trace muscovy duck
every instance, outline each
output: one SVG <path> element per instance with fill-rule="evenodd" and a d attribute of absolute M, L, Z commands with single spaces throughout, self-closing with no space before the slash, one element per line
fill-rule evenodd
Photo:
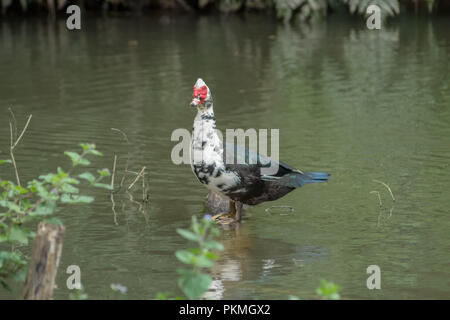
<path fill-rule="evenodd" d="M 192 100 L 189 106 L 197 108 L 197 114 L 194 121 L 193 127 L 191 153 L 191 167 L 198 180 L 209 189 L 225 197 L 230 200 L 230 213 L 236 222 L 240 221 L 243 204 L 254 205 L 267 201 L 272 201 L 280 198 L 293 190 L 306 184 L 328 181 L 330 174 L 319 172 L 303 172 L 282 162 L 277 162 L 244 147 L 230 143 L 222 143 L 216 131 L 216 123 L 213 108 L 213 102 L 211 92 L 205 82 L 199 78 L 194 85 Z M 274 174 L 268 175 L 262 173 L 262 168 L 277 165 L 279 170 Z M 226 152 L 229 147 L 234 152 Z"/>

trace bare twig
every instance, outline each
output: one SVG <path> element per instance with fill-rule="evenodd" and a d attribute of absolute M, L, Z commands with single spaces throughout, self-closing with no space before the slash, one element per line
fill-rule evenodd
<path fill-rule="evenodd" d="M 392 191 L 388 184 L 378 180 L 373 180 L 373 182 L 379 183 L 386 187 L 390 194 L 394 203 L 390 209 L 389 212 L 389 216 L 386 218 L 390 218 L 392 215 L 394 209 L 395 203 L 396 200 Z M 378 218 L 378 221 L 377 226 L 381 226 L 380 225 L 383 209 L 383 204 L 381 198 L 380 192 L 378 191 L 370 191 L 370 193 L 376 193 L 378 197 L 379 201 L 380 211 Z"/>
<path fill-rule="evenodd" d="M 379 183 L 383 185 L 387 188 L 391 195 L 393 201 L 395 202 L 396 200 L 392 191 L 390 187 L 385 183 L 381 181 L 377 180 L 371 180 L 377 183 Z"/>
<path fill-rule="evenodd" d="M 16 179 L 19 186 L 21 186 L 20 180 L 18 172 L 17 166 L 14 155 L 14 150 L 22 138 L 24 134 L 27 129 L 32 117 L 32 115 L 30 114 L 26 123 L 21 133 L 17 139 L 14 139 L 13 129 L 13 125 L 11 121 L 9 122 L 10 128 L 10 154 L 12 163 L 15 170 Z M 13 116 L 14 114 L 10 108 L 10 111 Z M 13 118 L 15 122 L 15 117 L 13 117 Z"/>
<path fill-rule="evenodd" d="M 120 133 L 124 139 L 128 144 L 130 143 L 127 136 L 122 130 L 115 128 L 111 128 L 112 131 L 115 131 Z"/>
<path fill-rule="evenodd" d="M 382 207 L 382 202 L 380 194 L 378 191 L 370 191 L 371 195 L 372 193 L 376 193 L 378 195 L 379 203 L 380 207 Z"/>
<path fill-rule="evenodd" d="M 30 114 L 24 127 L 21 133 L 17 139 L 12 147 L 14 149 L 18 144 L 22 138 L 31 120 L 32 116 L 31 114 Z"/>
<path fill-rule="evenodd" d="M 391 217 L 394 209 L 394 206 L 392 206 L 390 210 L 389 219 Z"/>
<path fill-rule="evenodd" d="M 127 189 L 127 191 L 129 191 L 139 179 L 143 174 L 146 168 L 146 166 L 142 167 L 142 168 L 140 172 L 135 179 L 129 186 Z"/>
<path fill-rule="evenodd" d="M 112 192 L 110 193 L 110 197 L 112 204 L 112 209 L 114 216 L 114 221 L 115 225 L 118 225 L 117 217 L 117 213 L 115 209 L 114 193 Z"/>
<path fill-rule="evenodd" d="M 144 172 L 142 179 L 142 200 L 145 201 L 145 190 L 146 192 L 145 187 L 145 174 Z"/>
<path fill-rule="evenodd" d="M 112 174 L 111 179 L 111 185 L 110 183 L 111 189 L 110 197 L 112 204 L 112 210 L 114 214 L 114 222 L 117 226 L 118 225 L 117 218 L 117 214 L 115 209 L 114 192 L 114 183 L 116 168 L 117 156 L 118 155 L 114 154 L 114 158 Z"/>
<path fill-rule="evenodd" d="M 115 191 L 114 190 L 114 184 L 116 168 L 117 156 L 115 153 L 114 155 L 113 169 L 112 171 L 110 187 L 111 187 L 111 192 Z"/>
<path fill-rule="evenodd" d="M 8 108 L 10 112 L 13 122 L 14 126 L 14 140 L 18 139 L 17 138 L 17 121 L 13 112 L 11 108 Z"/>

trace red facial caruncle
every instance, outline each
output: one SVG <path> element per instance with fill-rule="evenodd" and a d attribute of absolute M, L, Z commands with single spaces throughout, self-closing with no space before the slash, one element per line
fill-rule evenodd
<path fill-rule="evenodd" d="M 206 100 L 208 91 L 208 89 L 206 85 L 202 86 L 203 87 L 198 88 L 195 86 L 194 86 L 192 98 L 193 98 L 192 104 L 193 103 L 196 105 L 198 105 L 202 103 Z"/>

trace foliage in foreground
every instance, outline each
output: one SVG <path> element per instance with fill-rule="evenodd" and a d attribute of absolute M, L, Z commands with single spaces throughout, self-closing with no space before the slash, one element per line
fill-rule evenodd
<path fill-rule="evenodd" d="M 70 205 L 93 202 L 93 197 L 80 194 L 79 184 L 83 180 L 87 181 L 91 186 L 110 189 L 109 185 L 101 183 L 102 179 L 110 175 L 108 169 L 97 170 L 97 177 L 87 171 L 74 176 L 74 171 L 80 167 L 90 165 L 90 161 L 86 158 L 90 155 L 97 156 L 102 156 L 94 144 L 80 143 L 82 149 L 81 153 L 66 150 L 65 154 L 71 159 L 71 167 L 67 170 L 58 167 L 56 172 L 41 175 L 37 178 L 21 185 L 19 180 L 16 182 L 0 179 L 0 284 L 5 288 L 11 290 L 6 281 L 11 280 L 23 281 L 26 274 L 27 257 L 20 251 L 21 247 L 29 244 L 29 240 L 35 238 L 35 233 L 28 228 L 30 223 L 45 221 L 52 223 L 62 223 L 56 218 L 50 216 L 56 213 L 61 205 Z M 4 168 L 8 164 L 13 164 L 12 160 L 0 160 L 0 164 Z"/>
<path fill-rule="evenodd" d="M 177 232 L 184 238 L 197 244 L 197 248 L 191 248 L 184 250 L 179 250 L 175 252 L 177 259 L 184 264 L 191 268 L 180 268 L 176 271 L 179 274 L 178 285 L 181 290 L 188 299 L 199 299 L 208 289 L 212 281 L 210 275 L 203 272 L 206 269 L 213 267 L 214 261 L 218 259 L 218 255 L 214 251 L 222 251 L 224 248 L 222 244 L 214 240 L 220 233 L 214 222 L 210 219 L 203 218 L 199 221 L 196 216 L 192 216 L 191 224 L 189 229 L 177 229 Z M 156 299 L 162 300 L 171 299 L 183 299 L 183 297 L 177 297 L 173 298 L 169 293 L 158 293 Z"/>
<path fill-rule="evenodd" d="M 177 271 L 180 276 L 178 280 L 178 284 L 183 293 L 190 299 L 198 299 L 207 291 L 212 280 L 209 274 L 202 272 L 204 269 L 211 268 L 218 256 L 214 251 L 225 249 L 222 244 L 213 239 L 221 234 L 212 220 L 203 218 L 199 221 L 193 215 L 190 230 L 182 229 L 177 229 L 177 232 L 186 239 L 197 243 L 197 248 L 190 248 L 186 250 L 180 250 L 175 253 L 177 259 L 191 268 L 181 268 Z"/>
<path fill-rule="evenodd" d="M 339 292 L 341 288 L 337 285 L 324 279 L 321 279 L 320 284 L 320 286 L 316 289 L 316 293 L 321 299 L 326 300 L 339 300 L 340 296 Z M 300 300 L 300 298 L 296 296 L 292 295 L 288 297 L 291 300 Z"/>

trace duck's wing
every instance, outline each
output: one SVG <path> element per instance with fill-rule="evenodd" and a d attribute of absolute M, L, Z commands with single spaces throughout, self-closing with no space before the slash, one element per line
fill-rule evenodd
<path fill-rule="evenodd" d="M 285 175 L 292 172 L 302 172 L 280 161 L 276 161 L 247 148 L 240 145 L 234 144 L 229 142 L 225 142 L 224 147 L 223 158 L 226 166 L 229 167 L 239 166 L 239 165 L 256 167 L 259 168 L 263 168 L 278 167 L 278 171 L 276 173 L 269 175 L 264 175 L 261 177 L 267 177 L 267 179 L 276 179 Z"/>

